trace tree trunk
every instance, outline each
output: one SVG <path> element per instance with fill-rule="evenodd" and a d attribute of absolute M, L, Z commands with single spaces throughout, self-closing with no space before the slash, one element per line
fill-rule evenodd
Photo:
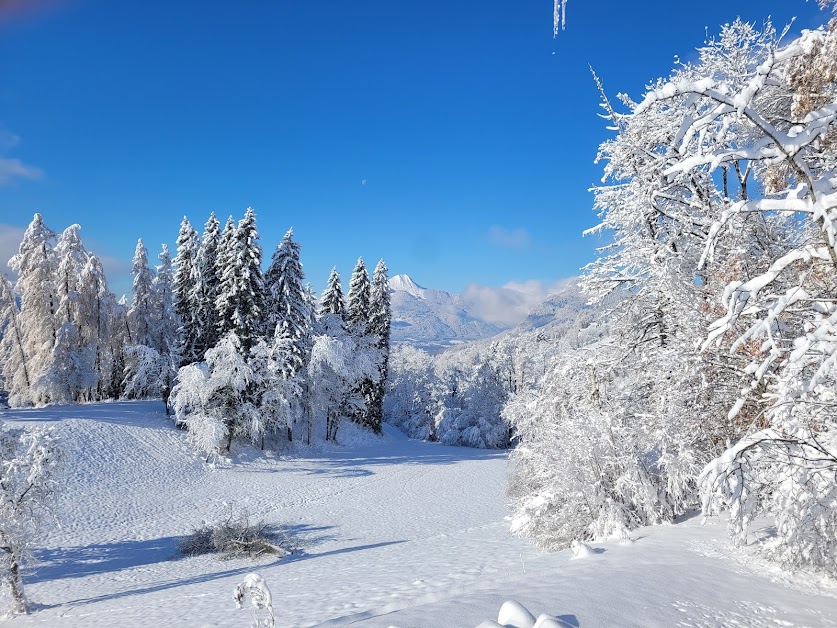
<path fill-rule="evenodd" d="M 9 579 L 9 584 L 13 602 L 12 612 L 15 614 L 28 614 L 28 606 L 23 587 L 18 558 L 13 552 L 9 552 L 10 556 Z"/>

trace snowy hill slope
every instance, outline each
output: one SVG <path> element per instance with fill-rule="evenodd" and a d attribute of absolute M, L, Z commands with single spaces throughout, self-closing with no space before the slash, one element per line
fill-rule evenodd
<path fill-rule="evenodd" d="M 453 295 L 445 291 L 424 288 L 415 283 L 409 276 L 401 274 L 390 278 L 392 317 L 392 343 L 408 343 L 430 350 L 437 350 L 458 343 L 490 337 L 500 332 L 502 328 L 477 317 L 470 311 L 460 295 Z"/>
<path fill-rule="evenodd" d="M 503 495 L 508 467 L 506 454 L 410 441 L 390 430 L 381 438 L 343 432 L 355 445 L 308 450 L 281 458 L 239 447 L 233 465 L 206 466 L 162 412 L 161 403 L 116 403 L 75 407 L 4 411 L 0 418 L 14 424 L 53 425 L 62 440 L 66 468 L 58 514 L 61 525 L 45 538 L 36 553 L 42 563 L 37 571 L 26 575 L 27 589 L 36 613 L 10 621 L 9 626 L 88 627 L 242 627 L 250 625 L 249 613 L 235 610 L 231 590 L 252 570 L 264 576 L 272 590 L 278 626 L 338 626 L 468 628 L 495 617 L 504 599 L 515 598 L 536 614 L 549 612 L 565 626 L 837 626 L 837 590 L 813 578 L 791 577 L 737 552 L 732 554 L 721 524 L 700 527 L 696 518 L 677 525 L 639 530 L 634 544 L 600 543 L 588 559 L 571 561 L 567 551 L 542 556 L 523 541 L 508 536 Z M 255 564 L 245 560 L 220 561 L 212 557 L 176 558 L 176 541 L 196 526 L 225 512 L 226 504 L 248 509 L 253 516 L 293 526 L 309 540 L 302 554 Z"/>

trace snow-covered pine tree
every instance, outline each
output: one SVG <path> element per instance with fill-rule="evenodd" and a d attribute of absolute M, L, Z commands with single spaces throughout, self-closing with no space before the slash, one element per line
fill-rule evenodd
<path fill-rule="evenodd" d="M 82 345 L 87 347 L 93 353 L 95 380 L 94 387 L 89 390 L 86 396 L 87 400 L 98 400 L 107 396 L 107 385 L 111 370 L 111 357 L 110 344 L 116 340 L 112 332 L 114 325 L 115 296 L 109 291 L 106 277 L 101 262 L 95 255 L 91 255 L 81 272 L 79 299 L 79 307 L 80 319 L 83 323 L 80 330 Z"/>
<path fill-rule="evenodd" d="M 370 294 L 371 288 L 368 274 L 363 258 L 358 258 L 356 265 L 353 270 L 350 281 L 347 303 L 346 318 L 350 332 L 359 338 L 367 335 L 370 316 Z"/>
<path fill-rule="evenodd" d="M 221 238 L 220 225 L 213 211 L 205 224 L 204 230 L 200 247 L 197 252 L 192 276 L 193 290 L 191 297 L 194 304 L 194 317 L 196 324 L 196 335 L 194 351 L 195 359 L 202 361 L 207 350 L 216 344 L 218 337 L 218 311 L 216 305 L 220 283 L 219 276 L 219 270 L 217 261 Z"/>
<path fill-rule="evenodd" d="M 180 226 L 177 242 L 177 253 L 173 263 L 175 268 L 173 282 L 174 306 L 179 324 L 178 331 L 178 352 L 180 356 L 180 366 L 200 359 L 197 348 L 200 331 L 200 306 L 195 296 L 202 291 L 198 285 L 200 275 L 197 270 L 199 250 L 199 236 L 185 215 Z"/>
<path fill-rule="evenodd" d="M 369 332 L 373 338 L 375 345 L 380 352 L 381 361 L 379 382 L 374 383 L 368 403 L 368 416 L 369 424 L 376 432 L 380 432 L 383 419 L 383 401 L 386 390 L 390 346 L 391 317 L 390 292 L 388 281 L 388 268 L 382 258 L 377 264 L 374 270 L 370 294 Z"/>
<path fill-rule="evenodd" d="M 0 340 L 0 363 L 3 369 L 3 380 L 7 391 L 23 391 L 27 396 L 31 386 L 30 364 L 25 351 L 24 335 L 17 298 L 10 280 L 5 274 L 0 274 L 0 327 L 4 330 Z M 10 400 L 15 405 L 20 405 L 20 399 Z"/>
<path fill-rule="evenodd" d="M 359 257 L 350 279 L 346 313 L 347 325 L 358 351 L 377 352 L 375 340 L 369 333 L 370 311 L 370 294 L 371 288 L 368 274 L 364 261 Z M 352 420 L 362 425 L 371 427 L 369 416 L 369 401 L 371 397 L 374 384 L 372 379 L 364 379 L 359 383 L 354 392 L 358 402 L 351 415 Z"/>
<path fill-rule="evenodd" d="M 284 381 L 296 380 L 297 398 L 289 400 L 295 417 L 306 404 L 300 397 L 305 389 L 305 371 L 310 357 L 311 345 L 311 316 L 300 258 L 300 246 L 292 239 L 293 233 L 290 228 L 275 251 L 271 265 L 265 277 L 269 327 L 273 332 L 271 370 Z M 289 422 L 289 439 L 293 438 L 294 421 Z"/>
<path fill-rule="evenodd" d="M 83 395 L 95 385 L 95 349 L 83 342 L 80 328 L 87 325 L 79 310 L 80 304 L 81 274 L 89 258 L 80 238 L 80 226 L 76 224 L 69 227 L 59 236 L 56 247 L 57 264 L 55 282 L 56 305 L 55 324 L 57 330 L 56 341 L 49 359 L 33 383 L 33 395 L 41 403 L 55 403 L 68 404 L 80 401 Z"/>
<path fill-rule="evenodd" d="M 321 296 L 318 317 L 319 322 L 326 328 L 326 333 L 333 326 L 338 326 L 345 330 L 346 318 L 346 306 L 341 284 L 339 272 L 334 266 L 327 281 L 327 285 Z"/>
<path fill-rule="evenodd" d="M 36 214 L 25 232 L 18 252 L 9 262 L 9 266 L 19 276 L 14 289 L 20 298 L 19 320 L 23 345 L 23 353 L 27 359 L 29 385 L 34 384 L 35 379 L 46 366 L 51 356 L 56 337 L 55 316 L 57 304 L 55 292 L 56 256 L 52 244 L 56 234 L 44 224 L 41 214 Z M 19 377 L 7 378 L 10 405 L 16 406 L 28 405 L 38 401 L 33 398 L 30 386 L 23 387 L 24 379 Z"/>
<path fill-rule="evenodd" d="M 235 330 L 245 350 L 249 350 L 264 334 L 265 317 L 264 292 L 264 279 L 261 267 L 263 253 L 259 241 L 259 236 L 256 226 L 256 218 L 254 210 L 248 206 L 243 219 L 239 223 L 236 230 L 236 312 Z"/>
<path fill-rule="evenodd" d="M 158 257 L 160 263 L 157 267 L 152 283 L 153 327 L 154 348 L 161 354 L 170 355 L 176 354 L 178 345 L 177 337 L 178 319 L 174 301 L 174 291 L 172 267 L 172 262 L 167 244 L 163 244 L 162 249 Z"/>
<path fill-rule="evenodd" d="M 130 329 L 132 344 L 151 347 L 155 346 L 153 331 L 154 324 L 153 297 L 153 274 L 148 262 L 148 252 L 141 239 L 139 238 L 132 263 L 133 293 L 130 309 L 128 311 L 128 324 Z"/>
<path fill-rule="evenodd" d="M 216 260 L 216 275 L 219 281 L 217 294 L 215 302 L 217 319 L 216 337 L 220 338 L 235 330 L 236 306 L 235 300 L 236 276 L 236 267 L 237 253 L 236 226 L 233 217 L 229 216 L 220 238 Z"/>

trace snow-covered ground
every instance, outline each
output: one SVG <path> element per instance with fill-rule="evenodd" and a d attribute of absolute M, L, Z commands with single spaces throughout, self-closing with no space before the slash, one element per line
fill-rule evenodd
<path fill-rule="evenodd" d="M 50 534 L 37 552 L 42 564 L 25 580 L 35 613 L 10 621 L 10 625 L 109 627 L 250 626 L 250 613 L 236 610 L 231 592 L 251 570 L 263 576 L 272 590 L 278 626 L 472 627 L 495 618 L 504 600 L 515 599 L 535 615 L 548 612 L 562 626 L 837 626 L 837 587 L 812 576 L 791 576 L 730 548 L 720 523 L 700 527 L 697 517 L 672 526 L 641 529 L 632 544 L 599 543 L 588 557 L 573 561 L 569 551 L 544 556 L 506 532 L 504 493 L 508 463 L 504 453 L 449 447 L 412 441 L 388 430 L 384 437 L 358 436 L 351 445 L 266 459 L 253 450 L 238 448 L 233 464 L 208 467 L 162 413 L 160 403 L 115 403 L 2 413 L 0 419 L 17 424 L 54 424 L 63 442 L 66 468 L 58 514 L 61 527 Z M 277 561 L 219 560 L 213 557 L 177 558 L 176 542 L 206 519 L 214 520 L 230 508 L 246 508 L 253 517 L 291 526 L 308 539 L 303 553 Z"/>

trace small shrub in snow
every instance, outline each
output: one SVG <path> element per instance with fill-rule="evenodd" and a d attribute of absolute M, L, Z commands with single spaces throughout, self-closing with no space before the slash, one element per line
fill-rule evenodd
<path fill-rule="evenodd" d="M 298 548 L 296 540 L 288 530 L 269 525 L 262 521 L 252 521 L 247 511 L 235 514 L 231 511 L 222 519 L 213 523 L 206 523 L 178 543 L 180 553 L 187 556 L 194 556 L 218 552 L 225 559 L 244 557 L 256 558 L 263 555 L 275 555 L 281 558 L 292 553 Z"/>

